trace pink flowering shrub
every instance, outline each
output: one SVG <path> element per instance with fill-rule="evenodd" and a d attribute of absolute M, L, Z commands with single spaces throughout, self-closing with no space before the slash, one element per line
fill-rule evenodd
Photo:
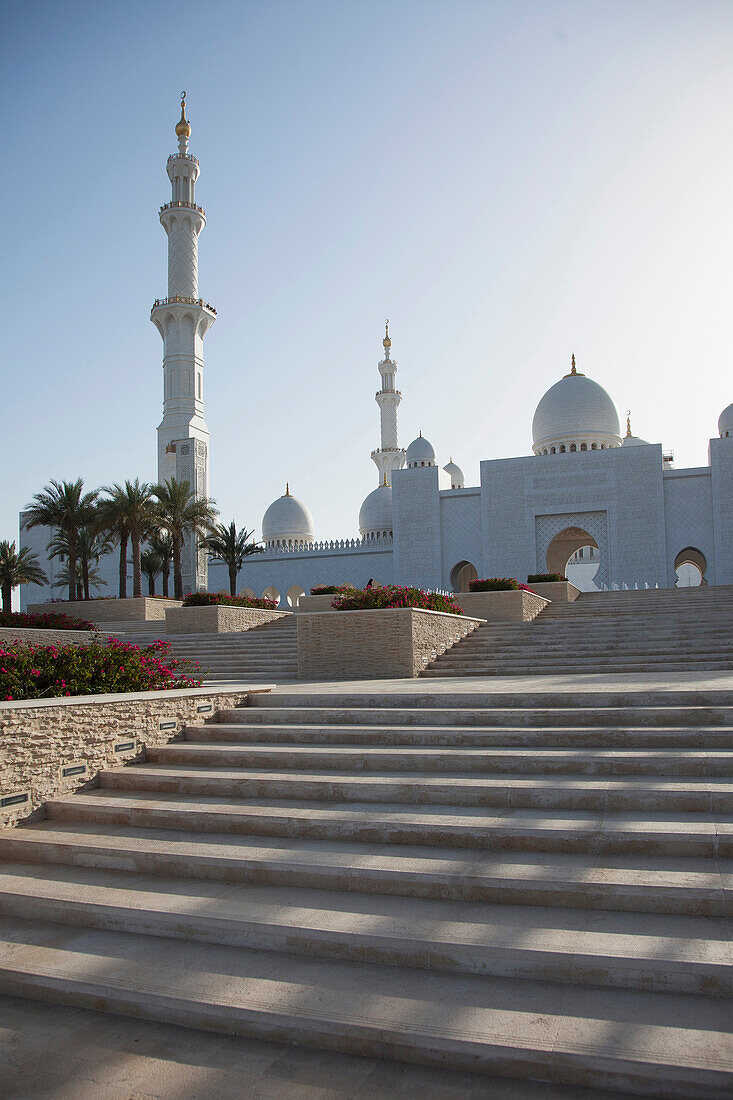
<path fill-rule="evenodd" d="M 424 591 L 418 588 L 389 585 L 375 586 L 362 590 L 344 587 L 332 603 L 333 609 L 341 611 L 398 608 L 415 608 L 450 613 L 459 615 L 463 613 L 461 608 L 444 595 Z"/>
<path fill-rule="evenodd" d="M 156 641 L 144 647 L 122 642 L 116 639 L 108 639 L 81 646 L 66 645 L 62 646 L 26 645 L 17 642 L 0 646 L 0 701 L 129 692 L 152 691 L 200 686 L 199 667 L 196 663 L 171 657 L 169 642 Z"/>
<path fill-rule="evenodd" d="M 223 592 L 212 593 L 206 592 L 196 592 L 185 595 L 182 605 L 186 607 L 195 606 L 221 605 L 250 608 L 256 608 L 273 610 L 277 608 L 277 604 L 273 599 L 252 597 L 241 595 L 232 597 L 229 593 Z"/>
<path fill-rule="evenodd" d="M 63 613 L 45 612 L 30 614 L 19 612 L 0 612 L 0 627 L 30 628 L 39 629 L 72 630 L 95 630 L 99 628 L 94 624 L 81 619 L 76 619 Z"/>

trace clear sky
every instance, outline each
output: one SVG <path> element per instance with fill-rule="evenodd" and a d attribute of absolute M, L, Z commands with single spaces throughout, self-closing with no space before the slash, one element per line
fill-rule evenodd
<path fill-rule="evenodd" d="M 205 345 L 206 415 L 211 434 L 211 487 L 225 520 L 259 529 L 262 513 L 288 481 L 314 513 L 318 538 L 355 536 L 360 502 L 379 480 L 369 452 L 380 443 L 376 392 L 384 317 L 389 317 L 401 391 L 400 432 L 404 446 L 422 429 L 443 464 L 452 456 L 476 485 L 479 459 L 530 454 L 532 414 L 541 394 L 567 370 L 574 350 L 579 368 L 606 387 L 639 436 L 675 449 L 677 466 L 703 465 L 720 410 L 733 400 L 733 212 L 733 3 L 704 0 L 544 0 L 257 0 L 233 2 L 15 3 L 3 3 L 0 81 L 3 124 L 3 308 L 1 538 L 17 536 L 17 511 L 51 478 L 83 477 L 90 487 L 136 475 L 153 480 L 162 395 L 161 339 L 148 318 L 152 300 L 166 293 L 166 239 L 156 212 L 171 197 L 164 161 L 174 151 L 179 92 L 187 89 L 192 152 L 202 161 L 197 196 L 209 219 L 200 241 L 200 291 L 219 311 Z"/>

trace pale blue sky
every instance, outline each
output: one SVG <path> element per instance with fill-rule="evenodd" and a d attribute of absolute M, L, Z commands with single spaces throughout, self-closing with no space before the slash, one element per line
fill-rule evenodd
<path fill-rule="evenodd" d="M 211 485 L 224 519 L 254 527 L 286 482 L 313 510 L 319 537 L 354 536 L 361 499 L 378 483 L 369 453 L 380 441 L 376 392 L 384 317 L 389 316 L 403 397 L 399 426 L 405 446 L 422 428 L 445 464 L 451 454 L 475 485 L 480 459 L 530 453 L 532 413 L 542 393 L 568 369 L 569 358 L 608 389 L 622 414 L 630 406 L 635 433 L 675 449 L 677 465 L 703 465 L 720 410 L 732 400 L 733 3 L 695 1 L 542 2 L 322 0 L 186 3 L 41 3 L 3 4 L 0 84 L 3 121 L 4 477 L 0 486 L 0 537 L 15 537 L 18 511 L 50 478 L 84 477 L 90 487 L 134 475 L 155 479 L 155 430 L 161 414 L 161 340 L 148 318 L 151 301 L 166 292 L 166 241 L 156 213 L 170 195 L 164 160 L 174 149 L 179 91 L 186 87 L 193 131 L 190 149 L 202 161 L 197 196 L 209 218 L 200 242 L 200 293 L 219 310 L 206 344 L 206 412 L 211 434 Z"/>

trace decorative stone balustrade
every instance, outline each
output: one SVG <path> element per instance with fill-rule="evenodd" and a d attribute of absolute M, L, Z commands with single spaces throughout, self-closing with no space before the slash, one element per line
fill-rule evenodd
<path fill-rule="evenodd" d="M 173 200 L 160 207 L 159 214 L 161 214 L 165 211 L 174 208 L 187 208 L 195 210 L 205 217 L 205 211 L 202 207 L 192 202 L 185 200 Z"/>
<path fill-rule="evenodd" d="M 208 310 L 214 314 L 218 311 L 210 304 L 202 299 L 198 299 L 181 296 L 174 296 L 155 300 L 152 307 L 151 312 L 157 308 L 171 304 L 185 304 L 197 306 Z"/>

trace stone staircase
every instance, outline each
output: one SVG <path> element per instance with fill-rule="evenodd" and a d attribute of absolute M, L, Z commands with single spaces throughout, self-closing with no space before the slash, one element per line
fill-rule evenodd
<path fill-rule="evenodd" d="M 224 712 L 211 724 L 187 728 L 184 739 L 149 752 L 145 763 L 103 772 L 99 788 L 49 802 L 46 821 L 0 832 L 0 992 L 219 1031 L 488 1074 L 686 1100 L 733 1096 L 732 963 L 726 918 L 733 910 L 733 690 L 630 690 L 451 692 L 432 684 L 398 687 L 382 682 L 370 693 L 296 686 L 257 696 L 256 705 Z"/>
<path fill-rule="evenodd" d="M 185 657 L 199 662 L 204 680 L 245 680 L 249 682 L 280 682 L 297 679 L 297 634 L 294 614 L 241 633 L 168 635 L 156 623 L 125 624 L 129 629 L 117 631 L 116 636 L 122 640 L 144 645 L 160 637 L 169 642 L 174 656 Z"/>
<path fill-rule="evenodd" d="M 574 603 L 551 603 L 532 623 L 497 623 L 484 626 L 434 660 L 421 674 L 428 677 L 505 675 L 534 675 L 560 673 L 653 672 L 733 670 L 733 585 L 698 588 L 582 593 Z"/>

